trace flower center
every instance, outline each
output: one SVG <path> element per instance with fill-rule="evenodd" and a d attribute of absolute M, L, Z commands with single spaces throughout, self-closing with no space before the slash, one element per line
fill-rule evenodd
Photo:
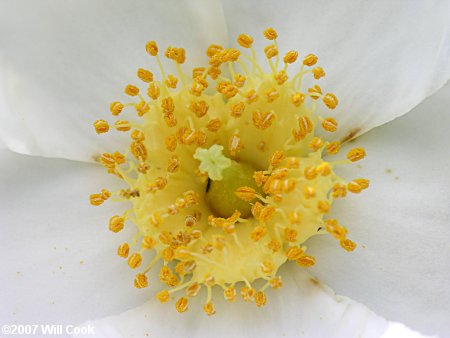
<path fill-rule="evenodd" d="M 310 54 L 304 57 L 297 71 L 289 76 L 289 69 L 297 61 L 298 52 L 289 50 L 280 61 L 275 31 L 269 27 L 263 35 L 272 42 L 263 50 L 271 71 L 266 73 L 257 61 L 252 38 L 242 33 L 237 40 L 239 45 L 251 52 L 242 61 L 240 50 L 212 45 L 206 50 L 210 65 L 193 69 L 191 77 L 180 69 L 186 58 L 184 48 L 168 47 L 164 55 L 174 62 L 177 75 L 167 74 L 160 59 L 157 45 L 153 40 L 146 44 L 147 53 L 154 57 L 160 69 L 161 79 L 157 80 L 151 71 L 139 67 L 136 75 L 148 86 L 145 98 L 137 86 L 127 85 L 124 93 L 132 98 L 131 102 L 113 102 L 109 108 L 113 116 L 124 115 L 123 110 L 133 107 L 138 116 L 115 120 L 114 127 L 117 131 L 130 133 L 131 143 L 125 152 L 103 153 L 98 161 L 112 174 L 124 181 L 125 188 L 114 192 L 104 189 L 90 196 L 90 203 L 97 206 L 110 199 L 129 202 L 130 208 L 122 214 L 111 217 L 108 228 L 115 233 L 121 231 L 127 222 L 137 225 L 136 236 L 118 247 L 118 255 L 126 259 L 132 270 L 146 265 L 135 277 L 134 284 L 137 288 L 148 287 L 148 274 L 157 268 L 160 281 L 168 287 L 156 295 L 161 302 L 168 302 L 172 295 L 184 290 L 185 294 L 176 301 L 175 308 L 180 312 L 187 311 L 189 298 L 197 295 L 202 288 L 207 289 L 204 310 L 209 316 L 215 313 L 212 288 L 222 288 L 225 299 L 235 301 L 238 286 L 242 298 L 259 306 L 266 304 L 265 290 L 269 287 L 278 289 L 282 284 L 279 267 L 290 260 L 305 268 L 315 265 L 315 258 L 306 254 L 305 240 L 317 234 L 329 232 L 346 251 L 353 251 L 357 245 L 347 238 L 347 229 L 334 219 L 325 217 L 334 199 L 347 196 L 347 192 L 358 193 L 367 188 L 370 181 L 360 178 L 347 182 L 335 174 L 336 165 L 358 161 L 366 155 L 363 148 L 349 150 L 346 160 L 324 160 L 324 156 L 333 156 L 339 152 L 340 143 L 320 136 L 319 129 L 332 134 L 339 126 L 335 118 L 318 115 L 317 105 L 321 100 L 328 109 L 336 109 L 338 100 L 334 94 L 324 92 L 318 84 L 305 88 L 303 78 L 310 73 L 317 81 L 326 74 L 317 64 L 317 56 Z M 105 119 L 94 122 L 95 131 L 100 134 L 108 132 L 111 126 Z M 263 286 L 256 290 L 253 283 L 263 279 Z"/>
<path fill-rule="evenodd" d="M 243 218 L 247 218 L 251 216 L 251 205 L 247 202 L 241 199 L 236 192 L 241 187 L 249 187 L 254 190 L 261 192 L 253 178 L 255 171 L 254 167 L 249 164 L 228 159 L 222 153 L 223 147 L 218 145 L 213 145 L 210 149 L 206 150 L 198 147 L 193 157 L 200 161 L 199 169 L 208 174 L 208 181 L 206 187 L 206 194 L 205 199 L 208 205 L 215 214 L 225 218 L 229 217 L 237 210 Z"/>

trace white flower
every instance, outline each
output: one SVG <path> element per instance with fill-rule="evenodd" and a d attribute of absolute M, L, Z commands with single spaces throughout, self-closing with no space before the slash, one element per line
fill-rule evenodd
<path fill-rule="evenodd" d="M 46 1 L 33 8 L 21 2 L 1 3 L 0 8 L 2 50 L 0 56 L 0 138 L 9 149 L 29 154 L 80 160 L 87 160 L 105 149 L 89 126 L 125 84 L 132 81 L 133 70 L 149 62 L 140 47 L 149 38 L 187 48 L 189 61 L 198 65 L 205 60 L 201 53 L 210 42 L 229 44 L 242 32 L 256 34 L 270 25 L 276 27 L 287 47 L 318 54 L 329 75 L 323 79 L 323 86 L 332 89 L 340 97 L 340 136 L 359 135 L 408 111 L 443 85 L 450 75 L 449 48 L 449 6 L 446 2 L 394 3 L 333 2 L 317 4 L 289 2 L 282 7 L 278 3 L 204 1 L 122 4 L 97 1 L 61 4 L 55 1 Z M 431 117 L 418 111 L 357 139 L 370 153 L 362 169 L 374 184 L 363 198 L 341 202 L 333 211 L 351 230 L 355 240 L 366 247 L 347 255 L 330 241 L 313 239 L 308 245 L 320 263 L 312 273 L 341 293 L 361 301 L 392 320 L 404 322 L 429 334 L 448 331 L 449 294 L 446 290 L 448 250 L 443 242 L 447 233 L 449 157 L 445 155 L 447 138 L 445 132 L 448 114 L 444 114 L 449 97 L 444 93 L 435 98 L 442 112 L 429 102 L 427 109 L 436 115 Z M 106 206 L 104 215 L 86 205 L 84 196 L 112 182 L 94 165 L 67 161 L 26 158 L 2 151 L 2 248 L 5 262 L 2 274 L 2 320 L 9 323 L 50 322 L 76 323 L 125 311 L 148 300 L 148 291 L 134 289 L 130 283 L 133 273 L 124 269 L 112 253 L 120 239 L 113 237 L 101 226 L 114 211 L 115 206 Z M 256 310 L 243 305 L 217 304 L 219 315 L 211 319 L 192 311 L 182 316 L 152 300 L 145 305 L 121 316 L 95 322 L 99 332 L 160 336 L 208 336 L 212 335 L 273 336 L 379 336 L 387 327 L 387 322 L 357 303 L 337 298 L 314 283 L 305 273 L 288 267 L 283 275 L 286 287 L 271 296 L 267 307 Z M 355 176 L 358 168 L 346 169 L 350 176 Z"/>

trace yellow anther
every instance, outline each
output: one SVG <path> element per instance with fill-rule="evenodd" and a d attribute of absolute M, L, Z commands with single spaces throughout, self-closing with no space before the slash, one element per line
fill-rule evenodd
<path fill-rule="evenodd" d="M 330 233 L 334 238 L 340 240 L 345 239 L 347 234 L 348 234 L 348 230 L 343 226 L 339 225 L 338 220 L 334 219 L 329 219 L 325 221 L 326 225 L 326 231 Z"/>
<path fill-rule="evenodd" d="M 175 155 L 168 160 L 168 164 L 167 169 L 169 173 L 173 173 L 177 171 L 179 171 L 178 170 L 180 166 L 180 160 Z"/>
<path fill-rule="evenodd" d="M 196 82 L 202 86 L 204 87 L 202 88 L 208 88 L 209 85 L 205 78 L 201 76 L 199 76 L 194 79 L 195 81 Z"/>
<path fill-rule="evenodd" d="M 261 270 L 267 277 L 267 275 L 271 275 L 275 269 L 275 264 L 270 261 L 265 261 L 261 263 Z"/>
<path fill-rule="evenodd" d="M 174 251 L 173 249 L 169 247 L 162 250 L 161 255 L 162 259 L 165 261 L 169 262 L 173 260 L 174 256 Z"/>
<path fill-rule="evenodd" d="M 320 86 L 316 85 L 312 86 L 314 87 L 308 88 L 308 91 L 309 95 L 312 99 L 316 100 L 321 97 L 322 93 L 322 90 Z"/>
<path fill-rule="evenodd" d="M 241 117 L 245 109 L 245 104 L 242 102 L 238 102 L 240 103 L 237 103 L 232 106 L 230 114 L 235 118 Z"/>
<path fill-rule="evenodd" d="M 204 91 L 205 87 L 199 83 L 195 81 L 194 81 L 192 85 L 190 90 L 190 94 L 194 95 L 195 96 L 199 97 L 201 96 L 203 91 Z"/>
<path fill-rule="evenodd" d="M 339 141 L 335 141 L 330 143 L 326 146 L 326 147 L 328 154 L 333 155 L 338 153 L 340 149 L 340 143 Z"/>
<path fill-rule="evenodd" d="M 209 107 L 207 103 L 203 100 L 201 101 L 191 101 L 189 108 L 196 116 L 200 118 L 206 115 L 208 111 Z"/>
<path fill-rule="evenodd" d="M 135 107 L 135 108 L 137 112 L 138 116 L 142 117 L 145 114 L 150 110 L 150 106 L 145 101 L 141 101 L 133 106 Z"/>
<path fill-rule="evenodd" d="M 143 143 L 142 142 L 134 141 L 130 144 L 130 149 L 134 157 L 139 160 L 144 161 L 146 160 L 147 156 L 147 150 Z"/>
<path fill-rule="evenodd" d="M 357 179 L 353 180 L 347 184 L 347 188 L 350 192 L 355 193 L 359 193 L 363 190 L 368 188 L 370 183 L 369 180 L 365 179 Z"/>
<path fill-rule="evenodd" d="M 290 228 L 285 228 L 284 231 L 284 238 L 289 242 L 294 242 L 297 240 L 298 232 L 296 229 Z"/>
<path fill-rule="evenodd" d="M 236 196 L 245 201 L 249 202 L 253 200 L 256 196 L 256 192 L 253 188 L 246 186 L 238 188 L 235 192 Z"/>
<path fill-rule="evenodd" d="M 316 195 L 316 188 L 311 186 L 306 186 L 305 188 L 304 186 L 303 193 L 305 198 L 308 199 L 314 198 Z"/>
<path fill-rule="evenodd" d="M 143 81 L 148 83 L 153 81 L 153 73 L 148 70 L 141 68 L 140 67 L 137 71 L 137 76 Z"/>
<path fill-rule="evenodd" d="M 355 243 L 349 239 L 344 239 L 340 241 L 340 243 L 341 247 L 345 249 L 345 250 L 350 252 L 351 251 L 355 250 L 356 246 L 357 246 L 356 243 Z"/>
<path fill-rule="evenodd" d="M 136 86 L 129 84 L 125 87 L 124 91 L 125 93 L 126 94 L 130 96 L 137 96 L 139 93 L 139 88 L 136 87 Z"/>
<path fill-rule="evenodd" d="M 129 254 L 129 245 L 127 243 L 123 243 L 125 244 L 120 245 L 117 250 L 118 256 L 122 257 L 123 258 L 127 258 Z"/>
<path fill-rule="evenodd" d="M 177 125 L 177 121 L 172 112 L 168 114 L 164 115 L 164 120 L 167 126 L 170 127 L 175 127 Z"/>
<path fill-rule="evenodd" d="M 145 47 L 148 54 L 150 54 L 152 56 L 156 56 L 158 53 L 158 47 L 156 42 L 154 41 L 150 41 L 148 42 L 147 42 Z"/>
<path fill-rule="evenodd" d="M 158 98 L 160 94 L 160 89 L 156 83 L 152 82 L 153 83 L 150 83 L 147 90 L 147 94 L 150 98 L 154 100 L 158 99 Z"/>
<path fill-rule="evenodd" d="M 169 267 L 165 266 L 162 266 L 159 273 L 159 278 L 161 282 L 163 282 L 167 283 L 172 275 L 172 272 Z"/>
<path fill-rule="evenodd" d="M 240 74 L 235 74 L 234 79 L 234 84 L 239 88 L 244 86 L 246 79 L 246 77 Z"/>
<path fill-rule="evenodd" d="M 255 293 L 255 291 L 253 288 L 246 286 L 245 286 L 241 288 L 241 296 L 244 301 L 249 302 L 251 301 Z"/>
<path fill-rule="evenodd" d="M 133 253 L 128 259 L 128 265 L 133 269 L 134 269 L 140 266 L 141 262 L 142 262 L 142 258 L 140 254 L 138 253 Z"/>
<path fill-rule="evenodd" d="M 108 122 L 104 120 L 96 120 L 94 123 L 94 127 L 97 134 L 105 133 L 108 132 L 110 127 L 109 126 Z"/>
<path fill-rule="evenodd" d="M 142 241 L 141 243 L 141 247 L 148 250 L 152 249 L 156 246 L 157 242 L 153 238 L 149 236 L 145 236 Z"/>
<path fill-rule="evenodd" d="M 136 141 L 140 141 L 140 142 L 144 141 L 145 137 L 145 135 L 142 131 L 135 129 L 131 134 L 131 138 Z"/>
<path fill-rule="evenodd" d="M 163 98 L 161 104 L 161 108 L 163 109 L 163 113 L 165 114 L 169 114 L 174 112 L 175 108 L 174 102 L 173 98 L 169 96 L 170 97 Z"/>
<path fill-rule="evenodd" d="M 238 88 L 236 86 L 229 84 L 223 89 L 222 93 L 226 99 L 230 99 L 235 96 L 238 92 Z"/>
<path fill-rule="evenodd" d="M 338 104 L 338 100 L 336 96 L 332 93 L 328 93 L 323 97 L 323 101 L 326 106 L 330 109 L 335 109 Z"/>
<path fill-rule="evenodd" d="M 270 205 L 267 205 L 262 208 L 262 209 L 259 216 L 259 220 L 264 221 L 268 221 L 274 214 L 276 210 L 274 206 Z"/>
<path fill-rule="evenodd" d="M 232 302 L 236 299 L 237 295 L 236 289 L 235 288 L 231 286 L 224 290 L 224 298 L 229 301 Z"/>
<path fill-rule="evenodd" d="M 146 275 L 141 273 L 137 274 L 134 280 L 134 286 L 137 288 L 144 288 L 148 286 L 148 280 Z"/>
<path fill-rule="evenodd" d="M 174 152 L 177 146 L 177 140 L 176 136 L 172 135 L 170 135 L 165 138 L 165 143 L 167 150 L 171 151 L 169 152 Z"/>
<path fill-rule="evenodd" d="M 116 233 L 122 230 L 124 226 L 124 218 L 123 218 L 119 216 L 114 216 L 110 218 L 109 223 L 109 228 L 111 231 Z"/>
<path fill-rule="evenodd" d="M 281 250 L 282 246 L 280 242 L 274 239 L 272 239 L 267 245 L 268 248 L 274 252 L 279 252 Z"/>
<path fill-rule="evenodd" d="M 167 79 L 164 81 L 167 86 L 168 87 L 174 89 L 176 88 L 178 83 L 178 79 L 174 76 L 172 75 L 168 75 Z"/>
<path fill-rule="evenodd" d="M 253 112 L 252 117 L 253 125 L 258 129 L 264 130 L 270 127 L 274 121 L 275 119 L 275 114 L 272 112 L 262 112 L 259 110 L 257 110 Z"/>
<path fill-rule="evenodd" d="M 351 150 L 347 153 L 347 157 L 351 162 L 355 162 L 360 160 L 364 158 L 366 155 L 366 153 L 364 149 L 359 147 Z"/>
<path fill-rule="evenodd" d="M 241 139 L 239 135 L 234 135 L 229 139 L 228 149 L 230 152 L 231 156 L 235 156 L 242 148 L 242 146 Z"/>
<path fill-rule="evenodd" d="M 312 66 L 316 64 L 318 60 L 318 57 L 316 55 L 312 54 L 308 54 L 303 60 L 303 64 L 307 66 Z"/>
<path fill-rule="evenodd" d="M 330 209 L 331 207 L 328 201 L 319 201 L 317 206 L 318 210 L 322 213 L 327 213 Z"/>
<path fill-rule="evenodd" d="M 235 62 L 239 59 L 240 55 L 240 51 L 234 48 L 232 48 L 227 50 L 226 57 L 227 61 L 234 62 Z"/>
<path fill-rule="evenodd" d="M 289 261 L 290 260 L 296 260 L 300 258 L 300 257 L 304 255 L 304 251 L 300 248 L 295 246 L 292 246 L 288 248 L 285 254 Z"/>
<path fill-rule="evenodd" d="M 254 40 L 253 39 L 251 36 L 244 34 L 240 34 L 237 39 L 238 44 L 243 47 L 246 48 L 250 48 L 252 45 Z"/>
<path fill-rule="evenodd" d="M 314 265 L 316 261 L 314 257 L 313 256 L 305 255 L 296 260 L 296 263 L 302 267 L 307 268 L 308 268 Z"/>
<path fill-rule="evenodd" d="M 155 212 L 150 216 L 149 220 L 150 224 L 155 227 L 159 227 L 162 223 L 163 222 L 162 218 L 159 213 Z"/>
<path fill-rule="evenodd" d="M 342 184 L 337 183 L 333 186 L 332 191 L 332 196 L 335 198 L 337 198 L 341 197 L 341 198 L 345 197 L 347 193 L 346 186 Z"/>
<path fill-rule="evenodd" d="M 175 253 L 175 257 L 179 260 L 184 260 L 190 257 L 190 252 L 187 246 L 180 246 L 176 248 Z"/>
<path fill-rule="evenodd" d="M 316 151 L 322 148 L 324 144 L 324 141 L 319 137 L 313 137 L 313 138 L 308 144 L 310 148 L 314 151 Z"/>
<path fill-rule="evenodd" d="M 99 160 L 102 165 L 107 168 L 114 168 L 116 164 L 116 161 L 113 155 L 108 153 L 104 153 L 100 156 Z"/>
<path fill-rule="evenodd" d="M 253 103 L 257 101 L 259 97 L 254 89 L 250 89 L 245 95 L 246 99 L 247 99 L 247 103 Z"/>
<path fill-rule="evenodd" d="M 204 278 L 204 282 L 206 285 L 213 286 L 215 285 L 215 277 L 213 275 L 209 274 L 207 274 Z"/>
<path fill-rule="evenodd" d="M 218 118 L 214 118 L 216 119 L 212 119 L 207 123 L 206 128 L 211 132 L 217 132 L 220 128 L 222 125 L 222 123 L 220 119 Z"/>
<path fill-rule="evenodd" d="M 284 57 L 283 60 L 285 63 L 290 64 L 294 63 L 297 60 L 298 56 L 298 52 L 293 50 L 292 50 L 288 52 L 287 52 Z"/>
<path fill-rule="evenodd" d="M 206 51 L 206 55 L 211 58 L 212 57 L 223 50 L 223 47 L 219 45 L 213 44 L 209 46 Z"/>
<path fill-rule="evenodd" d="M 207 136 L 205 132 L 201 131 L 196 131 L 195 133 L 195 137 L 197 145 L 201 147 L 202 146 L 204 146 L 207 142 Z M 208 128 L 208 126 L 211 121 L 210 120 L 208 124 L 206 127 Z M 213 123 L 215 123 L 214 121 Z M 219 121 L 220 123 L 220 120 Z M 219 127 L 220 129 L 220 126 Z"/>
<path fill-rule="evenodd" d="M 115 101 L 110 104 L 110 112 L 115 116 L 119 115 L 122 111 L 124 107 L 124 106 L 121 102 Z"/>
<path fill-rule="evenodd" d="M 299 158 L 295 157 L 288 157 L 287 160 L 286 167 L 290 169 L 298 169 L 300 165 L 300 161 Z"/>
<path fill-rule="evenodd" d="M 278 36 L 277 32 L 272 28 L 270 27 L 271 28 L 267 28 L 263 33 L 264 37 L 269 40 L 275 40 Z"/>
<path fill-rule="evenodd" d="M 211 66 L 211 67 L 208 68 L 207 73 L 212 79 L 216 80 L 221 73 L 221 70 L 219 68 Z"/>
<path fill-rule="evenodd" d="M 272 44 L 273 45 L 269 45 L 264 48 L 264 51 L 267 58 L 270 59 L 278 55 L 278 50 L 276 46 Z"/>
<path fill-rule="evenodd" d="M 317 166 L 316 169 L 317 173 L 319 173 L 323 176 L 327 176 L 331 173 L 331 169 L 329 163 L 325 162 L 324 162 Z"/>
<path fill-rule="evenodd" d="M 253 177 L 257 185 L 257 186 L 261 186 L 266 182 L 268 178 L 264 173 L 265 172 L 259 171 L 255 171 Z"/>
<path fill-rule="evenodd" d="M 203 76 L 204 73 L 206 69 L 203 67 L 197 67 L 192 70 L 192 79 L 196 79 L 198 77 Z"/>
<path fill-rule="evenodd" d="M 317 177 L 318 173 L 315 167 L 311 166 L 309 166 L 304 169 L 304 175 L 306 179 L 311 180 L 315 179 Z"/>
<path fill-rule="evenodd" d="M 159 292 L 156 296 L 158 300 L 162 303 L 165 303 L 169 301 L 170 299 L 170 293 L 166 290 L 162 290 L 164 291 Z"/>
<path fill-rule="evenodd" d="M 280 165 L 283 160 L 284 160 L 285 156 L 283 151 L 277 150 L 279 151 L 275 151 L 273 155 L 270 157 L 269 162 L 270 165 L 275 167 L 276 166 Z"/>
<path fill-rule="evenodd" d="M 279 98 L 280 94 L 275 88 L 271 88 L 273 89 L 270 89 L 265 92 L 265 96 L 267 97 L 267 101 L 270 103 L 274 101 L 278 98 Z"/>
<path fill-rule="evenodd" d="M 91 194 L 90 197 L 90 204 L 96 206 L 102 205 L 105 200 L 102 194 Z"/>
<path fill-rule="evenodd" d="M 130 122 L 125 120 L 119 120 L 115 122 L 115 128 L 118 132 L 119 131 L 125 132 L 130 130 L 131 128 Z"/>
<path fill-rule="evenodd" d="M 278 85 L 282 85 L 283 84 L 288 80 L 288 76 L 284 70 L 282 70 L 277 73 L 277 74 L 274 75 L 274 79 L 275 79 Z"/>
<path fill-rule="evenodd" d="M 291 211 L 289 214 L 289 218 L 290 224 L 300 224 L 301 220 L 301 213 L 298 211 Z"/>
<path fill-rule="evenodd" d="M 189 286 L 186 290 L 186 295 L 189 297 L 195 297 L 197 295 L 201 288 L 201 285 L 197 283 L 193 283 L 193 284 Z"/>
<path fill-rule="evenodd" d="M 311 120 L 308 116 L 302 116 L 299 120 L 299 131 L 301 135 L 306 136 L 307 134 L 312 132 L 314 126 Z"/>
<path fill-rule="evenodd" d="M 256 226 L 252 232 L 251 232 L 250 236 L 253 241 L 256 242 L 263 238 L 267 232 L 267 230 L 265 227 L 261 226 Z"/>
<path fill-rule="evenodd" d="M 291 102 L 297 107 L 303 104 L 305 100 L 305 95 L 301 93 L 297 92 L 293 94 L 292 94 L 291 98 Z"/>
<path fill-rule="evenodd" d="M 119 152 L 115 151 L 112 155 L 114 159 L 117 164 L 121 164 L 125 163 L 125 156 Z"/>
<path fill-rule="evenodd" d="M 256 306 L 261 307 L 265 305 L 267 301 L 267 299 L 266 295 L 263 291 L 259 291 L 255 293 L 254 298 Z"/>
<path fill-rule="evenodd" d="M 275 277 L 273 277 L 269 282 L 270 286 L 274 289 L 280 288 L 283 285 L 281 277 L 277 276 Z"/>
<path fill-rule="evenodd" d="M 333 118 L 327 118 L 322 121 L 322 127 L 326 130 L 330 132 L 335 132 L 337 129 L 338 124 L 336 120 Z"/>
<path fill-rule="evenodd" d="M 172 60 L 179 64 L 183 64 L 184 63 L 186 59 L 185 50 L 182 48 L 168 47 L 165 52 L 165 55 L 167 58 Z"/>
<path fill-rule="evenodd" d="M 326 74 L 324 70 L 322 70 L 324 69 L 320 67 L 316 67 L 312 69 L 312 72 L 315 79 L 319 79 L 325 76 Z"/>
<path fill-rule="evenodd" d="M 214 305 L 212 302 L 207 302 L 209 303 L 204 304 L 203 309 L 205 313 L 209 316 L 214 315 L 216 312 Z"/>

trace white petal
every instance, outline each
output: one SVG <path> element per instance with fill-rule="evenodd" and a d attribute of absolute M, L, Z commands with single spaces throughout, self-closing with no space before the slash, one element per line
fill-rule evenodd
<path fill-rule="evenodd" d="M 168 45 L 187 48 L 188 64 L 197 64 L 204 61 L 204 48 L 213 41 L 222 42 L 227 38 L 221 5 L 215 0 L 195 0 L 187 2 L 169 1 L 135 1 L 131 4 L 127 2 L 91 1 L 86 0 L 63 3 L 53 0 L 46 0 L 32 4 L 26 1 L 3 1 L 0 5 L 0 38 L 2 45 L 0 52 L 0 142 L 15 151 L 28 154 L 84 160 L 90 160 L 92 156 L 103 150 L 114 148 L 110 138 L 97 137 L 91 125 L 96 119 L 108 117 L 109 102 L 124 98 L 122 91 L 126 84 L 138 82 L 136 71 L 139 67 L 150 68 L 157 72 L 156 64 L 145 51 L 145 43 L 149 40 L 157 40 L 163 53 Z"/>
<path fill-rule="evenodd" d="M 409 1 L 322 1 L 313 3 L 302 1 L 286 1 L 281 4 L 271 1 L 224 1 L 225 16 L 229 26 L 229 36 L 234 42 L 239 33 L 254 34 L 258 50 L 262 48 L 262 44 L 270 44 L 260 33 L 270 25 L 279 32 L 280 53 L 284 53 L 291 49 L 298 50 L 301 58 L 307 54 L 312 53 L 319 55 L 319 63 L 325 70 L 328 76 L 318 81 L 324 91 L 336 93 L 340 102 L 333 115 L 337 116 L 340 126 L 336 136 L 359 135 L 368 130 L 391 120 L 407 112 L 442 86 L 450 76 L 450 2 L 444 1 L 413 2 Z M 326 113 L 326 109 L 320 110 Z"/>
<path fill-rule="evenodd" d="M 97 337 L 124 337 L 131 336 L 142 337 L 146 334 L 158 337 L 219 337 L 321 337 L 379 337 L 387 328 L 388 322 L 365 307 L 344 297 L 337 296 L 327 287 L 310 276 L 303 270 L 293 264 L 284 269 L 283 275 L 284 286 L 279 291 L 268 291 L 268 304 L 263 308 L 257 308 L 252 304 L 245 304 L 241 299 L 234 304 L 226 303 L 221 293 L 214 294 L 217 312 L 214 317 L 207 317 L 201 310 L 202 293 L 193 299 L 188 312 L 181 314 L 177 313 L 173 304 L 161 304 L 156 300 L 151 300 L 144 305 L 118 315 L 88 322 L 83 325 L 92 325 L 96 330 Z"/>
<path fill-rule="evenodd" d="M 338 203 L 334 209 L 334 214 L 350 231 L 349 236 L 360 245 L 354 253 L 346 253 L 330 238 L 316 238 L 309 242 L 309 248 L 319 261 L 313 273 L 337 291 L 365 304 L 378 313 L 425 333 L 446 336 L 450 331 L 450 295 L 448 291 L 450 251 L 448 247 L 450 210 L 450 181 L 449 177 L 450 165 L 448 127 L 450 123 L 449 105 L 450 99 L 450 83 L 409 114 L 358 139 L 352 146 L 360 145 L 366 148 L 368 156 L 361 164 L 361 170 L 352 165 L 342 171 L 347 178 L 366 177 L 371 180 L 371 187 L 359 196 L 351 196 Z"/>
<path fill-rule="evenodd" d="M 1 221 L 0 255 L 3 261 L 0 271 L 0 316 L 2 324 L 49 323 L 74 324 L 93 317 L 102 316 L 141 304 L 146 295 L 132 286 L 134 274 L 116 254 L 116 247 L 134 234 L 124 229 L 128 234 L 114 235 L 107 230 L 109 217 L 117 213 L 118 206 L 110 203 L 94 208 L 89 203 L 89 194 L 99 191 L 101 187 L 111 186 L 116 180 L 104 176 L 104 170 L 92 164 L 85 164 L 64 160 L 53 160 L 14 154 L 6 150 L 0 150 L 0 207 Z"/>

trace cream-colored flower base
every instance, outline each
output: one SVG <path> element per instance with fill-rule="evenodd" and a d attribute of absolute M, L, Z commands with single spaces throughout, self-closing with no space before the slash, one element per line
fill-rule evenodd
<path fill-rule="evenodd" d="M 127 258 L 129 267 L 136 269 L 146 264 L 136 276 L 134 283 L 137 288 L 148 287 L 147 276 L 155 265 L 162 262 L 158 277 L 169 288 L 156 295 L 161 302 L 169 301 L 172 294 L 186 293 L 176 301 L 176 309 L 181 313 L 188 309 L 188 298 L 197 295 L 202 286 L 208 291 L 203 310 L 210 315 L 215 313 L 211 290 L 216 285 L 224 289 L 224 298 L 233 301 L 239 292 L 244 299 L 262 307 L 266 302 L 265 288 L 280 288 L 283 282 L 277 272 L 280 266 L 288 261 L 294 261 L 304 268 L 312 266 L 316 260 L 305 253 L 304 242 L 313 235 L 328 232 L 338 240 L 344 249 L 351 251 L 357 246 L 347 236 L 347 230 L 334 219 L 324 219 L 335 197 L 346 197 L 347 191 L 358 193 L 369 186 L 366 179 L 356 179 L 348 183 L 334 173 L 335 165 L 361 160 L 365 155 L 363 148 L 356 148 L 347 153 L 347 159 L 328 162 L 322 156 L 338 154 L 340 142 L 330 142 L 316 135 L 317 127 L 331 133 L 337 129 L 338 124 L 334 117 L 318 116 L 315 105 L 324 103 L 330 109 L 335 109 L 339 101 L 333 93 L 324 93 L 318 84 L 303 90 L 302 80 L 306 74 L 318 80 L 326 74 L 317 64 L 317 57 L 311 54 L 304 56 L 294 76 L 287 75 L 299 57 L 297 51 L 290 51 L 280 60 L 275 30 L 268 28 L 263 35 L 271 41 L 264 51 L 272 72 L 265 73 L 257 62 L 252 37 L 242 34 L 236 39 L 240 46 L 250 51 L 249 55 L 242 55 L 237 49 L 211 45 L 206 52 L 209 58 L 209 67 L 194 69 L 190 77 L 180 69 L 185 60 L 185 49 L 169 47 L 164 55 L 176 65 L 177 75 L 166 74 L 159 56 L 157 44 L 153 41 L 147 43 L 146 50 L 159 63 L 161 79 L 156 81 L 152 72 L 140 68 L 136 74 L 147 86 L 147 99 L 137 86 L 127 85 L 124 93 L 138 100 L 129 103 L 113 102 L 110 109 L 113 116 L 125 116 L 125 108 L 134 108 L 139 118 L 136 122 L 132 117 L 115 120 L 114 127 L 118 132 L 130 132 L 131 144 L 124 153 L 105 153 L 98 159 L 108 170 L 126 183 L 128 188 L 112 193 L 105 189 L 91 196 L 91 204 L 99 205 L 112 196 L 131 203 L 130 209 L 122 215 L 114 215 L 110 221 L 110 231 L 119 232 L 127 222 L 136 224 L 138 231 L 135 237 L 118 248 L 119 257 Z M 98 119 L 93 125 L 99 134 L 109 131 L 111 123 Z M 262 288 L 255 290 L 252 285 L 259 278 L 267 281 Z"/>

